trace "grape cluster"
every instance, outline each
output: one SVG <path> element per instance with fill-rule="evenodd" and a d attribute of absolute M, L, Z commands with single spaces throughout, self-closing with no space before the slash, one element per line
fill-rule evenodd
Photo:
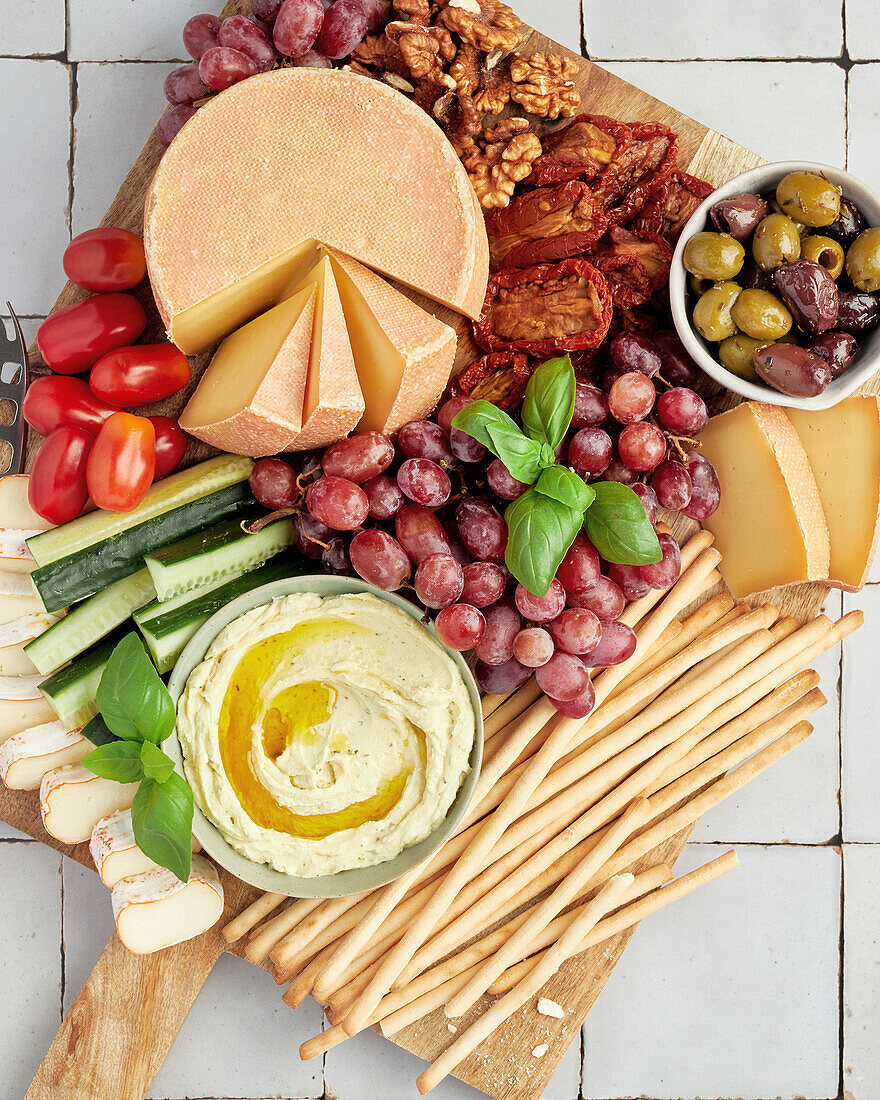
<path fill-rule="evenodd" d="M 204 99 L 246 78 L 273 69 L 279 61 L 297 67 L 330 68 L 334 61 L 348 56 L 366 35 L 379 28 L 384 9 L 382 0 L 251 0 L 252 16 L 236 15 L 221 19 L 212 14 L 198 14 L 189 19 L 183 28 L 183 43 L 194 62 L 171 71 L 165 79 L 164 92 L 171 107 L 158 122 L 157 135 L 166 148 Z"/>

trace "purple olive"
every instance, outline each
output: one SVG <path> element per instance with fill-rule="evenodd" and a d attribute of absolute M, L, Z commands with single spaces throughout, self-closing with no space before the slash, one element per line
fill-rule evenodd
<path fill-rule="evenodd" d="M 770 212 L 767 204 L 759 195 L 746 193 L 721 200 L 710 208 L 711 221 L 717 230 L 728 234 L 740 242 L 750 237 L 759 222 Z"/>
<path fill-rule="evenodd" d="M 836 240 L 846 248 L 859 234 L 865 226 L 864 220 L 858 209 L 848 198 L 840 197 L 840 210 L 836 219 L 829 225 L 822 227 L 822 234 L 830 237 Z"/>
<path fill-rule="evenodd" d="M 822 358 L 828 363 L 833 378 L 840 376 L 849 365 L 858 349 L 858 344 L 855 338 L 847 333 L 834 331 L 825 333 L 814 338 L 809 345 L 809 350 Z"/>
<path fill-rule="evenodd" d="M 836 322 L 838 310 L 838 288 L 827 269 L 814 261 L 801 259 L 777 267 L 773 273 L 777 289 L 799 324 L 808 333 L 819 334 L 832 328 Z"/>
<path fill-rule="evenodd" d="M 837 323 L 837 327 L 846 332 L 857 334 L 872 330 L 880 321 L 880 295 L 868 292 L 841 290 L 839 296 Z"/>
<path fill-rule="evenodd" d="M 757 289 L 774 292 L 775 288 L 772 272 L 762 270 L 753 259 L 748 259 L 743 266 L 737 280 L 746 289 Z"/>
<path fill-rule="evenodd" d="M 756 369 L 762 380 L 777 390 L 790 396 L 811 397 L 821 394 L 832 378 L 831 370 L 824 359 L 807 349 L 791 343 L 776 343 L 755 351 L 753 356 Z"/>

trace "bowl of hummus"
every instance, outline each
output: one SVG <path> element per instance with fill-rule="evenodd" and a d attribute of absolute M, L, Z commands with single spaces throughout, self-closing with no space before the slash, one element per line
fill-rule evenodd
<path fill-rule="evenodd" d="M 177 729 L 165 746 L 195 795 L 193 832 L 207 853 L 238 877 L 260 889 L 300 897 L 334 897 L 375 889 L 420 863 L 452 836 L 465 814 L 479 774 L 483 735 L 479 691 L 462 657 L 444 648 L 411 603 L 352 578 L 308 575 L 277 581 L 235 599 L 205 623 L 186 645 L 170 677 L 169 689 L 177 707 Z"/>

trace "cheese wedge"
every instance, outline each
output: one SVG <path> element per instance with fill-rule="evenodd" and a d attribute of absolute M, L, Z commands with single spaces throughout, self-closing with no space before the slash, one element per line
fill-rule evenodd
<path fill-rule="evenodd" d="M 160 868 L 118 881 L 112 889 L 112 907 L 118 935 L 128 949 L 137 954 L 148 954 L 193 938 L 210 929 L 223 914 L 224 894 L 215 866 L 202 856 L 194 855 L 189 880 L 183 883 L 169 870 Z"/>
<path fill-rule="evenodd" d="M 28 529 L 34 531 L 48 530 L 52 525 L 31 508 L 28 498 L 29 475 L 24 475 L 7 475 L 0 478 L 0 527 L 9 528 Z"/>
<path fill-rule="evenodd" d="M 380 277 L 356 261 L 337 253 L 330 253 L 331 261 L 342 304 L 358 377 L 366 408 L 357 430 L 393 433 L 409 421 L 426 417 L 436 405 L 446 386 L 454 364 L 457 342 L 455 331 L 422 309 Z"/>
<path fill-rule="evenodd" d="M 130 807 L 139 783 L 123 784 L 97 776 L 77 762 L 53 769 L 43 776 L 40 787 L 40 809 L 44 826 L 49 834 L 61 842 L 74 844 L 89 840 L 96 823 L 113 812 Z"/>
<path fill-rule="evenodd" d="M 42 724 L 13 735 L 0 745 L 0 777 L 8 788 L 20 790 L 35 790 L 40 787 L 43 777 L 47 772 L 66 764 L 78 763 L 93 747 L 77 730 L 69 731 L 59 720 Z"/>
<path fill-rule="evenodd" d="M 18 676 L 33 675 L 38 671 L 23 648 L 41 634 L 56 620 L 47 613 L 37 613 L 24 616 L 6 623 L 0 623 L 0 676 Z"/>
<path fill-rule="evenodd" d="M 830 560 L 827 583 L 849 591 L 859 590 L 866 582 L 876 550 L 880 528 L 880 398 L 873 396 L 854 396 L 842 401 L 831 409 L 818 411 L 787 409 L 787 414 L 804 448 L 816 481 L 830 537 Z"/>
<path fill-rule="evenodd" d="M 141 851 L 135 840 L 130 808 L 112 814 L 98 822 L 93 829 L 90 841 L 90 852 L 96 868 L 104 884 L 111 889 L 122 879 L 131 877 L 157 869 L 158 865 Z M 193 852 L 199 851 L 199 845 L 194 836 L 191 843 Z"/>
<path fill-rule="evenodd" d="M 830 551 L 829 537 L 817 485 L 802 445 L 783 409 L 759 403 L 749 401 L 711 419 L 699 437 L 702 452 L 715 466 L 721 488 L 721 507 L 702 523 L 715 537 L 715 546 L 723 556 L 719 567 L 732 594 L 738 599 L 763 590 L 798 582 L 824 579 L 828 574 Z"/>
<path fill-rule="evenodd" d="M 311 239 L 344 253 L 435 300 L 476 319 L 482 309 L 488 277 L 488 244 L 482 215 L 466 173 L 449 141 L 428 114 L 388 85 L 347 71 L 291 68 L 260 74 L 207 101 L 163 155 L 146 199 L 144 236 L 149 274 L 157 304 L 171 339 L 189 355 L 202 351 L 280 300 L 304 260 L 302 251 Z"/>
<path fill-rule="evenodd" d="M 310 285 L 245 325 L 223 341 L 180 417 L 180 426 L 197 438 L 221 450 L 255 457 L 274 454 L 286 449 L 302 427 L 302 410 L 311 352 L 317 290 Z"/>

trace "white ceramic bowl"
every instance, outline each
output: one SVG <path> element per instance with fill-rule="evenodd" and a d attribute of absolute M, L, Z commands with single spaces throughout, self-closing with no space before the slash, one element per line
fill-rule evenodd
<path fill-rule="evenodd" d="M 238 878 L 261 890 L 297 897 L 324 898 L 339 897 L 377 888 L 393 880 L 423 861 L 453 835 L 468 808 L 480 771 L 483 746 L 483 726 L 479 691 L 473 676 L 461 655 L 442 648 L 453 658 L 468 691 L 475 715 L 475 737 L 469 760 L 470 768 L 445 818 L 430 835 L 417 844 L 407 847 L 392 860 L 315 877 L 287 875 L 266 865 L 249 860 L 229 844 L 216 826 L 195 806 L 192 832 L 209 856 Z M 323 596 L 368 592 L 393 604 L 419 621 L 421 612 L 413 604 L 392 593 L 384 592 L 358 579 L 325 575 L 309 575 L 275 581 L 236 598 L 210 618 L 187 643 L 172 672 L 168 686 L 175 706 L 193 669 L 199 664 L 221 630 L 240 615 L 275 598 L 294 592 L 308 592 Z M 163 745 L 179 773 L 184 776 L 182 753 L 176 730 Z"/>
<path fill-rule="evenodd" d="M 721 385 L 745 398 L 780 406 L 818 410 L 830 408 L 859 388 L 880 369 L 880 327 L 858 337 L 859 349 L 850 368 L 830 383 L 822 393 L 813 397 L 789 396 L 765 384 L 749 382 L 723 367 L 717 358 L 717 344 L 706 341 L 696 332 L 691 322 L 692 296 L 687 294 L 687 273 L 682 260 L 683 250 L 689 239 L 701 231 L 714 228 L 709 221 L 709 208 L 722 199 L 748 192 L 759 193 L 774 190 L 779 181 L 791 171 L 809 171 L 821 173 L 842 189 L 843 195 L 854 202 L 864 217 L 866 226 L 880 226 L 880 197 L 861 181 L 843 170 L 815 162 L 788 161 L 765 164 L 735 177 L 714 191 L 696 210 L 684 227 L 674 252 L 669 281 L 670 300 L 675 327 L 687 351 L 704 372 Z"/>

